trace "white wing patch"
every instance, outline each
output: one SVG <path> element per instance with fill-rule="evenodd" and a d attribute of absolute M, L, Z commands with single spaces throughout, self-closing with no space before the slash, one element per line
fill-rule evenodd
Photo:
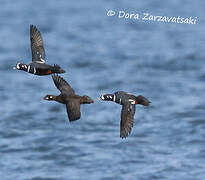
<path fill-rule="evenodd" d="M 21 62 L 17 63 L 16 68 L 19 69 L 20 69 L 20 65 L 19 67 L 20 63 Z"/>
<path fill-rule="evenodd" d="M 42 63 L 40 64 L 45 63 L 45 60 L 41 58 L 41 61 L 34 61 L 37 63 Z"/>
<path fill-rule="evenodd" d="M 34 68 L 34 74 L 36 74 L 36 68 L 34 66 L 33 70 Z"/>
<path fill-rule="evenodd" d="M 35 61 L 38 63 L 45 63 L 45 61 L 42 57 L 41 59 L 42 55 L 38 52 L 37 51 L 37 55 L 40 54 L 39 57 L 40 57 L 40 61 Z"/>
<path fill-rule="evenodd" d="M 40 60 L 44 63 L 45 63 L 45 60 L 41 58 Z"/>
<path fill-rule="evenodd" d="M 135 100 L 131 99 L 127 100 L 132 103 L 130 104 L 135 104 Z"/>

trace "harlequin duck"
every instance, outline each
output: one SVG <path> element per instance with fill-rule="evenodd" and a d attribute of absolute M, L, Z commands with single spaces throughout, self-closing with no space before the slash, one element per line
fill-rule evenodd
<path fill-rule="evenodd" d="M 44 98 L 44 100 L 52 101 L 56 101 L 58 102 L 66 105 L 68 117 L 70 121 L 74 121 L 80 119 L 81 115 L 80 108 L 80 104 L 90 104 L 94 102 L 90 97 L 85 95 L 83 96 L 76 95 L 75 92 L 67 82 L 61 77 L 57 75 L 53 75 L 52 78 L 54 82 L 55 85 L 61 93 L 61 94 L 57 96 L 51 95 L 46 95 Z"/>
<path fill-rule="evenodd" d="M 121 115 L 120 130 L 120 137 L 122 138 L 126 138 L 130 133 L 133 126 L 134 117 L 135 111 L 135 106 L 136 104 L 140 104 L 148 107 L 151 102 L 143 96 L 142 95 L 136 96 L 133 95 L 122 91 L 118 91 L 113 94 L 104 94 L 100 96 L 100 100 L 107 101 L 112 101 L 121 105 L 122 105 Z"/>
<path fill-rule="evenodd" d="M 43 41 L 40 31 L 34 25 L 30 25 L 30 37 L 31 45 L 32 57 L 32 61 L 29 65 L 21 63 L 20 62 L 15 65 L 17 66 L 13 69 L 22 70 L 32 74 L 41 76 L 43 75 L 47 75 L 55 73 L 65 73 L 65 72 L 61 67 L 56 64 L 53 66 L 49 65 L 45 63 L 45 53 Z"/>

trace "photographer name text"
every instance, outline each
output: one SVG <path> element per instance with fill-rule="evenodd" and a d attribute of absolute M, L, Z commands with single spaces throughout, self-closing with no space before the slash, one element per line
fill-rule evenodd
<path fill-rule="evenodd" d="M 143 14 L 135 13 L 130 13 L 120 10 L 122 11 L 118 11 L 108 10 L 107 15 L 108 16 L 115 16 L 119 18 L 120 19 L 128 19 L 135 20 L 148 21 L 159 22 L 170 23 L 187 24 L 193 24 L 191 25 L 197 24 L 197 17 L 189 17 L 173 16 L 169 16 L 153 15 L 149 13 L 141 13 Z"/>

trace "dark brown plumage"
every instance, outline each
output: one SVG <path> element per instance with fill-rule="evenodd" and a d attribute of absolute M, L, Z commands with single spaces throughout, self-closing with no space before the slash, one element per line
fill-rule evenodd
<path fill-rule="evenodd" d="M 132 129 L 134 122 L 135 106 L 136 105 L 126 104 L 122 106 L 121 114 L 120 129 L 120 137 L 122 138 L 126 138 L 130 133 Z"/>
<path fill-rule="evenodd" d="M 75 94 L 75 92 L 67 82 L 61 77 L 57 75 L 53 75 L 52 77 L 55 85 L 61 93 L 59 96 L 50 95 L 46 95 L 44 98 L 44 100 L 52 101 L 53 100 L 66 105 L 67 112 L 69 120 L 72 121 L 80 119 L 81 115 L 80 108 L 80 104 L 89 104 L 95 102 L 88 96 L 80 96 Z"/>
<path fill-rule="evenodd" d="M 118 91 L 113 94 L 104 94 L 100 96 L 100 99 L 104 101 L 112 101 L 121 105 L 122 105 L 121 115 L 120 128 L 120 137 L 122 138 L 126 138 L 131 132 L 134 122 L 135 108 L 136 104 L 140 104 L 145 106 L 149 106 L 150 102 L 150 101 L 143 96 L 142 95 L 136 96 L 133 95 L 122 91 Z"/>
<path fill-rule="evenodd" d="M 30 26 L 30 35 L 31 47 L 32 57 L 32 61 L 43 63 L 45 62 L 45 53 L 43 40 L 40 32 L 36 27 L 37 26 L 31 25 Z"/>

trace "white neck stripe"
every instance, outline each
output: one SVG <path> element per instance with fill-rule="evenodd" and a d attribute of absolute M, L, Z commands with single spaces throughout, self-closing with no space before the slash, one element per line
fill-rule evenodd
<path fill-rule="evenodd" d="M 28 73 L 30 70 L 30 66 L 29 64 L 27 71 Z"/>

